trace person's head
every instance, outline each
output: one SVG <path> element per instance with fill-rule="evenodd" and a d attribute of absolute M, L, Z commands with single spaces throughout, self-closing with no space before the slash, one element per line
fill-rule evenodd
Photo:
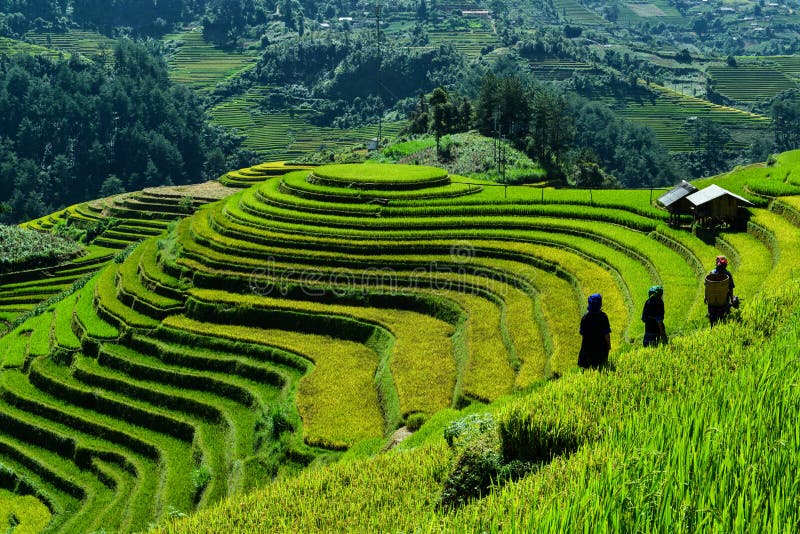
<path fill-rule="evenodd" d="M 655 296 L 659 298 L 663 297 L 663 287 L 659 285 L 655 285 L 655 286 L 650 287 L 648 291 L 648 298 Z"/>
<path fill-rule="evenodd" d="M 588 296 L 588 304 L 587 311 L 592 312 L 597 312 L 601 310 L 602 306 L 602 297 L 600 293 L 596 293 Z"/>
<path fill-rule="evenodd" d="M 719 268 L 723 269 L 727 269 L 728 263 L 728 259 L 724 256 L 721 255 L 716 257 L 716 267 Z"/>

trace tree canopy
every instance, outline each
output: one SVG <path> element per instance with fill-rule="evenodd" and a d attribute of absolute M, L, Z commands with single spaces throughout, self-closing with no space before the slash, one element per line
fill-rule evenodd
<path fill-rule="evenodd" d="M 74 56 L 67 60 L 52 60 L 39 56 L 20 55 L 0 60 L 0 179 L 0 202 L 8 204 L 10 211 L 2 216 L 5 220 L 16 221 L 33 218 L 71 204 L 98 196 L 101 191 L 137 190 L 149 186 L 191 183 L 215 177 L 227 167 L 242 166 L 250 161 L 251 155 L 240 151 L 236 140 L 208 124 L 199 100 L 189 89 L 170 83 L 164 62 L 142 45 L 120 40 L 114 50 L 114 65 L 110 70 Z M 218 156 L 214 150 L 223 152 L 223 168 Z"/>

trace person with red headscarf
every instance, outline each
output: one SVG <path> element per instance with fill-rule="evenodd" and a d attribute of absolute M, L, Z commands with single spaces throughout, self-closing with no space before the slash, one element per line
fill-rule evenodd
<path fill-rule="evenodd" d="M 732 274 L 727 270 L 728 264 L 728 259 L 724 256 L 717 256 L 715 261 L 716 265 L 714 269 L 710 271 L 710 275 L 724 275 L 728 276 L 728 292 L 725 305 L 721 306 L 716 306 L 708 305 L 708 316 L 712 327 L 719 321 L 726 317 L 730 310 L 734 302 L 734 298 L 733 290 L 735 286 Z"/>

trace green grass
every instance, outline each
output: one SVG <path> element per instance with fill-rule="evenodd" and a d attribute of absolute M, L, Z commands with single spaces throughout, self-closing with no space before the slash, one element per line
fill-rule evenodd
<path fill-rule="evenodd" d="M 75 293 L 60 302 L 55 308 L 53 312 L 53 326 L 52 324 L 53 339 L 56 345 L 61 348 L 72 351 L 80 350 L 81 346 L 81 341 L 72 329 L 73 312 L 78 301 L 79 293 Z"/>
<path fill-rule="evenodd" d="M 76 319 L 89 337 L 104 340 L 112 340 L 118 338 L 120 334 L 118 329 L 97 316 L 93 303 L 95 288 L 98 281 L 97 276 L 81 290 L 76 307 Z"/>
<path fill-rule="evenodd" d="M 312 183 L 310 173 L 306 171 L 291 172 L 284 176 L 279 183 L 278 189 L 282 192 L 291 194 L 295 196 L 338 203 L 361 203 L 377 201 L 427 199 L 453 197 L 472 194 L 480 190 L 480 186 L 465 184 L 455 183 L 434 187 L 428 187 L 422 190 L 394 190 L 362 189 L 339 186 L 335 187 Z M 263 185 L 268 188 L 272 186 Z"/>
<path fill-rule="evenodd" d="M 118 299 L 116 279 L 120 268 L 117 264 L 111 264 L 98 275 L 94 296 L 99 313 L 109 321 L 114 323 L 123 330 L 127 328 L 155 328 L 158 324 L 157 320 L 144 314 L 131 309 Z"/>
<path fill-rule="evenodd" d="M 31 325 L 24 323 L 16 329 L 0 338 L 0 365 L 5 368 L 14 367 L 21 367 L 26 359 Z"/>
<path fill-rule="evenodd" d="M 427 137 L 422 139 L 407 141 L 394 144 L 382 150 L 383 154 L 388 157 L 399 159 L 435 146 L 435 140 L 431 137 Z"/>
<path fill-rule="evenodd" d="M 695 181 L 694 183 L 699 189 L 712 184 L 717 184 L 749 200 L 758 206 L 766 206 L 768 201 L 754 193 L 763 194 L 776 193 L 770 196 L 797 195 L 799 191 L 796 181 L 800 181 L 797 167 L 800 162 L 800 149 L 783 153 L 775 156 L 773 164 L 759 163 L 737 168 L 733 170 L 718 176 Z"/>
<path fill-rule="evenodd" d="M 332 184 L 363 189 L 382 189 L 388 187 L 418 186 L 420 188 L 442 183 L 447 181 L 447 172 L 440 168 L 417 166 L 371 163 L 369 164 L 350 164 L 328 165 L 315 168 L 312 172 L 311 180 L 317 180 L 324 184 Z"/>

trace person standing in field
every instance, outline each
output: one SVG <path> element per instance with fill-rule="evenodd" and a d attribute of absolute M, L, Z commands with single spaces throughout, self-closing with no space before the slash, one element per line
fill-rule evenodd
<path fill-rule="evenodd" d="M 725 318 L 729 312 L 734 302 L 734 298 L 733 291 L 735 286 L 732 274 L 727 270 L 728 264 L 728 259 L 724 256 L 717 256 L 715 262 L 715 268 L 710 271 L 709 275 L 724 275 L 728 277 L 728 282 L 727 295 L 723 304 L 719 305 L 712 305 L 708 300 L 708 294 L 707 292 L 708 316 L 711 328 L 719 321 Z M 708 279 L 706 279 L 705 286 L 709 285 Z"/>
<path fill-rule="evenodd" d="M 643 342 L 643 347 L 654 346 L 667 342 L 667 338 L 665 330 L 664 317 L 663 286 L 657 285 L 648 289 L 648 300 L 644 303 L 641 319 L 645 324 L 645 332 Z"/>
<path fill-rule="evenodd" d="M 610 336 L 611 330 L 608 317 L 602 310 L 602 296 L 598 293 L 588 296 L 588 307 L 580 322 L 580 333 L 582 337 L 582 342 L 579 354 L 578 365 L 583 368 L 599 368 L 607 363 L 611 347 Z"/>

